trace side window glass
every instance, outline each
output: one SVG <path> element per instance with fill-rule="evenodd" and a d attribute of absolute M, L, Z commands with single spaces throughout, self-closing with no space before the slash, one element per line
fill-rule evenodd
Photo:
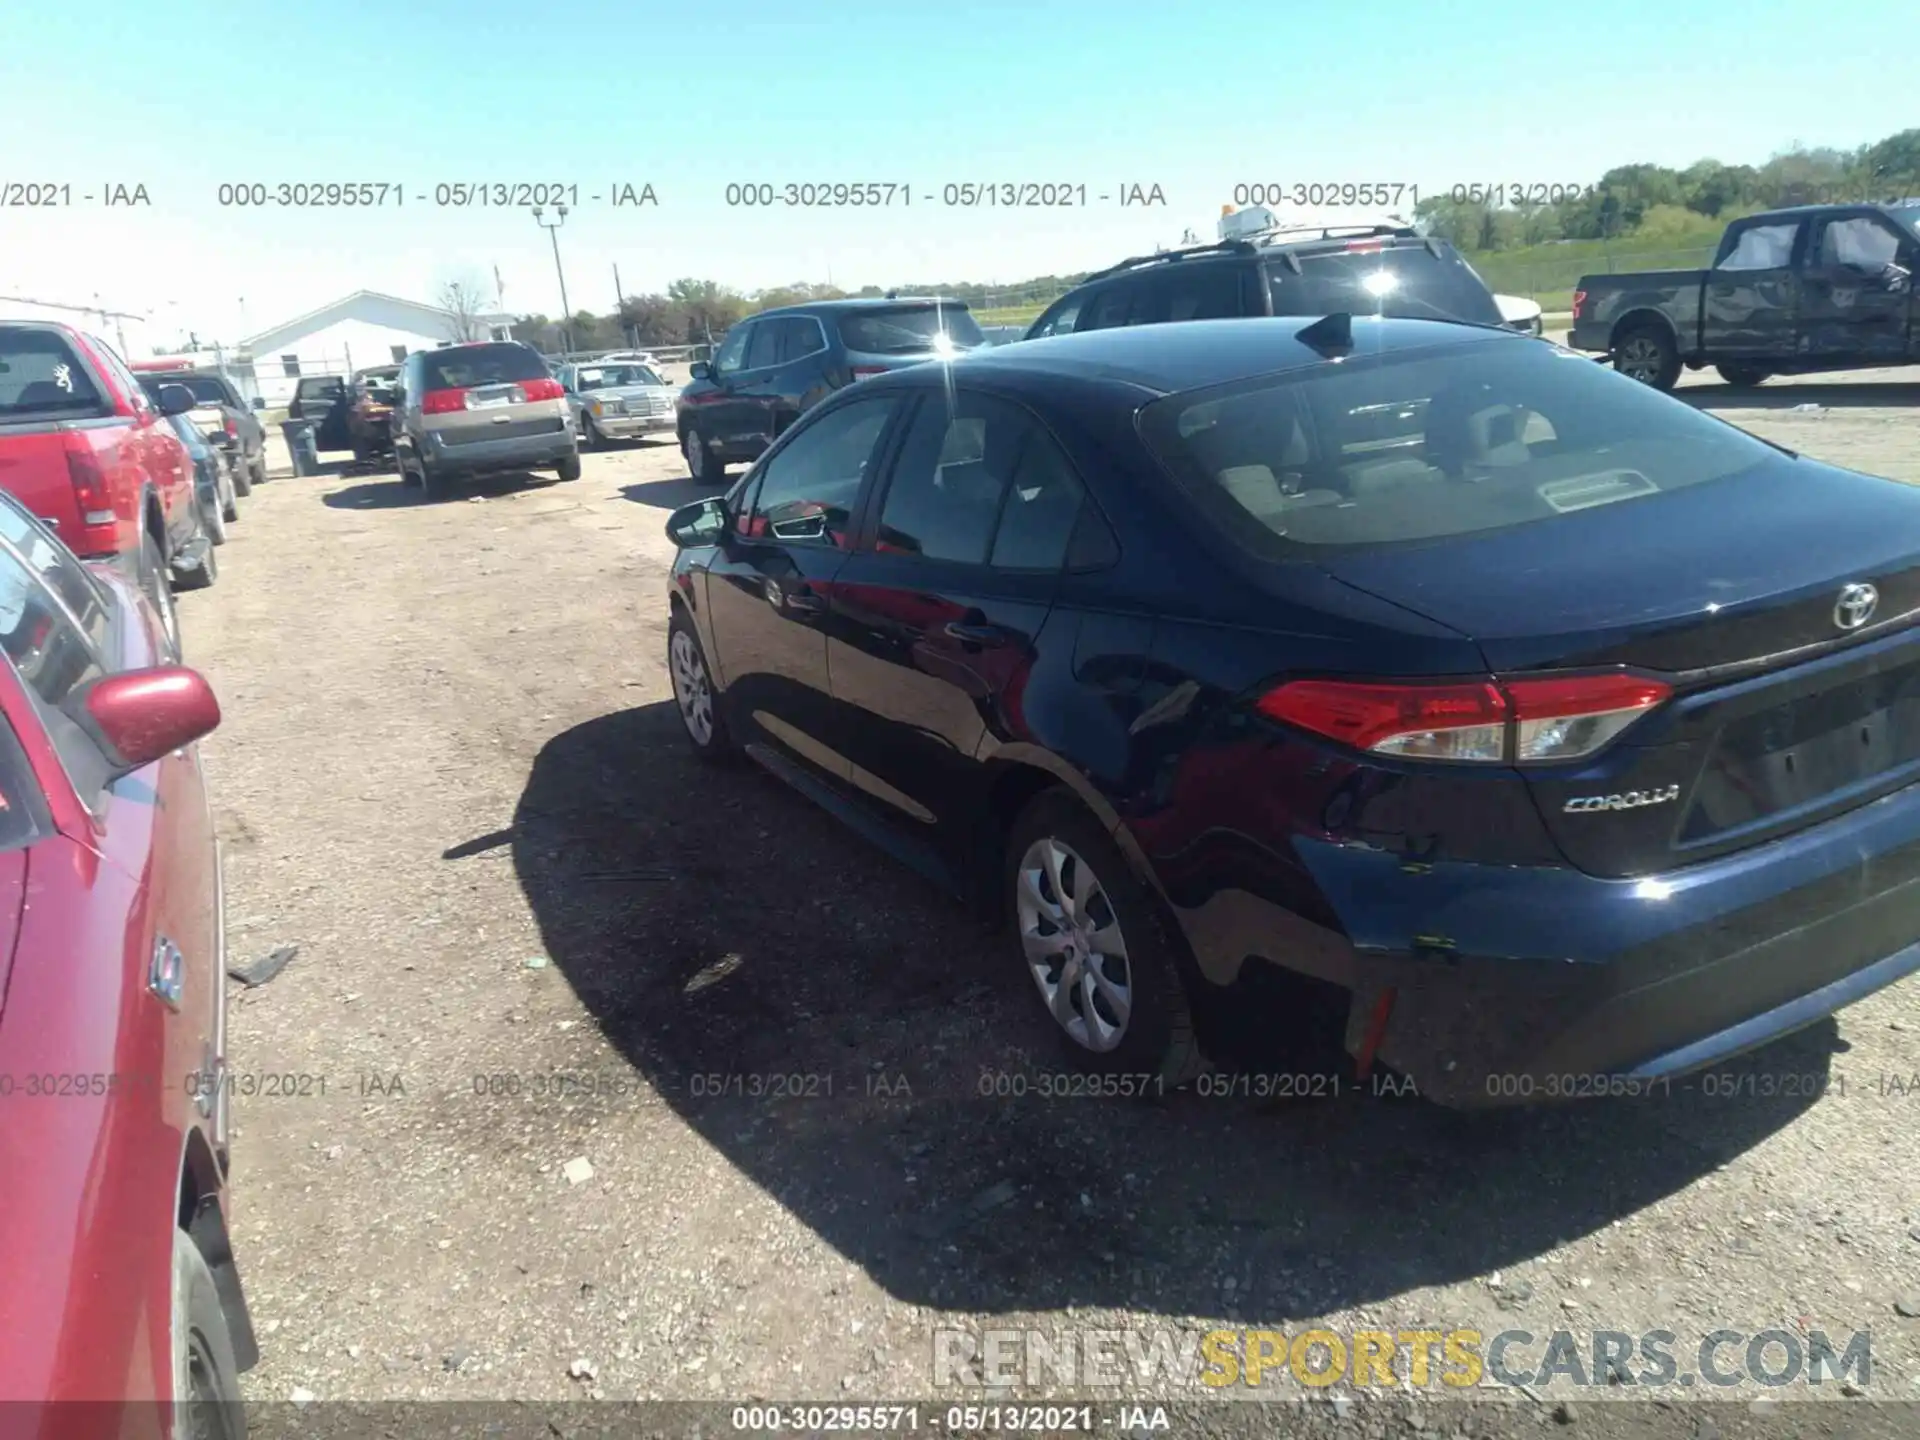
<path fill-rule="evenodd" d="M 1133 289 L 1132 285 L 1114 285 L 1102 291 L 1094 298 L 1078 328 L 1082 330 L 1095 330 L 1120 326 L 1125 324 Z"/>
<path fill-rule="evenodd" d="M 1845 267 L 1876 276 L 1896 261 L 1901 241 L 1892 231 L 1870 217 L 1861 216 L 1828 222 L 1823 228 L 1820 240 L 1818 262 L 1822 266 Z"/>
<path fill-rule="evenodd" d="M 102 675 L 102 669 L 84 634 L 63 614 L 60 606 L 13 549 L 0 544 L 0 644 L 15 667 L 69 773 L 84 799 L 92 800 L 93 778 L 102 773 L 103 759 L 97 747 L 60 708 L 76 688 Z"/>
<path fill-rule="evenodd" d="M 1188 270 L 1177 269 L 1170 277 L 1168 313 L 1158 318 L 1172 321 L 1235 318 L 1241 315 L 1241 279 L 1245 266 L 1214 263 L 1200 265 Z"/>
<path fill-rule="evenodd" d="M 852 515 L 874 451 L 896 402 L 891 397 L 878 397 L 840 407 L 805 424 L 762 468 L 758 492 L 753 499 L 747 531 L 749 537 L 780 543 L 799 543 L 846 547 Z"/>
<path fill-rule="evenodd" d="M 776 320 L 760 322 L 754 326 L 745 363 L 745 369 L 754 370 L 770 367 L 779 363 L 784 322 Z"/>
<path fill-rule="evenodd" d="M 1165 272 L 1140 281 L 1129 287 L 1132 293 L 1132 302 L 1121 323 L 1130 326 L 1164 323 L 1170 319 L 1174 276 Z"/>
<path fill-rule="evenodd" d="M 737 326 L 728 333 L 715 356 L 713 363 L 714 373 L 723 375 L 734 373 L 742 368 L 748 343 L 754 331 L 761 327 L 750 323 Z"/>
<path fill-rule="evenodd" d="M 820 325 L 816 320 L 808 317 L 791 317 L 783 323 L 785 339 L 782 350 L 782 361 L 787 362 L 802 359 L 825 350 L 826 346 Z"/>
<path fill-rule="evenodd" d="M 4 538 L 68 608 L 92 646 L 103 654 L 107 649 L 111 615 L 107 602 L 83 565 L 37 518 L 33 518 L 8 497 L 0 499 L 0 537 Z"/>
<path fill-rule="evenodd" d="M 1733 248 L 1715 269 L 1739 271 L 1784 268 L 1789 264 L 1799 222 L 1750 227 L 1740 235 Z"/>
<path fill-rule="evenodd" d="M 989 562 L 996 569 L 1058 571 L 1064 564 L 1084 499 L 1083 486 L 1064 453 L 1038 424 L 1031 421 L 1001 511 Z"/>
<path fill-rule="evenodd" d="M 1072 299 L 1058 308 L 1035 329 L 1032 338 L 1043 338 L 1049 336 L 1073 333 L 1084 302 L 1084 297 Z"/>
<path fill-rule="evenodd" d="M 979 565 L 986 561 L 1003 499 L 1016 475 L 1034 422 L 1018 407 L 994 398 L 962 392 L 950 405 L 943 397 L 928 396 L 920 406 L 907 433 L 882 506 L 876 549 L 885 552 L 917 555 L 930 560 Z"/>
<path fill-rule="evenodd" d="M 144 387 L 111 347 L 95 336 L 88 336 L 89 344 L 101 364 L 112 373 L 116 383 L 128 396 L 133 408 L 137 412 L 151 411 L 154 407 Z"/>

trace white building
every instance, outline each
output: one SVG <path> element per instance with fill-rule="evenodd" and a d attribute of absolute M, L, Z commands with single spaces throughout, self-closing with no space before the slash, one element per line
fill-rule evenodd
<path fill-rule="evenodd" d="M 291 397 L 300 378 L 323 375 L 346 375 L 356 370 L 396 363 L 412 352 L 446 346 L 465 338 L 481 340 L 511 340 L 511 317 L 497 312 L 472 316 L 471 334 L 462 338 L 457 314 L 439 307 L 363 289 L 242 341 L 233 359 L 238 370 L 251 372 L 252 383 L 245 388 L 264 397 L 269 407 L 283 406 Z"/>

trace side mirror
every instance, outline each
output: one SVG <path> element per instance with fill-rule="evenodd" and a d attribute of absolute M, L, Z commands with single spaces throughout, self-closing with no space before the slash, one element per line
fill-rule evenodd
<path fill-rule="evenodd" d="M 196 400 L 193 391 L 187 386 L 176 384 L 163 384 L 158 388 L 157 404 L 162 415 L 171 416 L 185 413 L 195 408 Z"/>
<path fill-rule="evenodd" d="M 703 361 L 695 361 L 690 367 L 689 373 L 691 379 L 697 381 L 711 378 L 712 371 L 708 363 Z"/>
<path fill-rule="evenodd" d="M 725 532 L 728 519 L 723 500 L 717 497 L 711 497 L 677 508 L 667 519 L 665 529 L 668 537 L 678 548 L 688 548 L 716 543 Z"/>
<path fill-rule="evenodd" d="M 210 734 L 221 722 L 221 709 L 207 680 L 196 671 L 174 664 L 106 675 L 78 689 L 62 708 L 102 749 L 115 776 L 128 774 Z"/>

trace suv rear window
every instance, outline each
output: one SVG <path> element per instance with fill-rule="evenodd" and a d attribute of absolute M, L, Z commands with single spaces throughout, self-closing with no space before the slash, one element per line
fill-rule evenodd
<path fill-rule="evenodd" d="M 140 375 L 140 382 L 147 395 L 158 404 L 160 387 L 170 384 L 182 385 L 190 390 L 199 404 L 212 406 L 225 405 L 239 408 L 235 398 L 218 378 L 209 376 L 174 375 L 163 372 L 148 372 Z"/>
<path fill-rule="evenodd" d="M 1746 471 L 1776 454 L 1757 439 L 1569 351 L 1517 338 L 1366 355 L 1356 325 L 1356 354 L 1339 364 L 1169 396 L 1146 407 L 1141 416 L 1142 436 L 1205 513 L 1243 547 L 1271 558 L 1287 559 L 1301 547 L 1374 547 L 1547 523 L 1591 506 L 1632 501 Z"/>
<path fill-rule="evenodd" d="M 1502 316 L 1486 285 L 1461 256 L 1449 246 L 1441 245 L 1437 256 L 1423 243 L 1402 242 L 1379 249 L 1338 250 L 1296 256 L 1299 274 L 1284 262 L 1270 258 L 1266 265 L 1274 315 L 1315 316 L 1336 312 L 1453 320 L 1502 325 Z"/>
<path fill-rule="evenodd" d="M 861 311 L 839 316 L 837 323 L 843 342 L 849 350 L 874 354 L 900 354 L 933 352 L 941 347 L 935 339 L 943 330 L 953 349 L 972 349 L 987 343 L 968 309 L 961 305 L 919 305 Z"/>
<path fill-rule="evenodd" d="M 527 346 L 515 343 L 495 343 L 452 347 L 427 353 L 423 359 L 423 387 L 426 391 L 484 386 L 550 378 L 548 367 L 538 354 Z"/>
<path fill-rule="evenodd" d="M 106 415 L 113 409 L 94 382 L 91 373 L 64 336 L 55 330 L 0 325 L 0 421 Z"/>

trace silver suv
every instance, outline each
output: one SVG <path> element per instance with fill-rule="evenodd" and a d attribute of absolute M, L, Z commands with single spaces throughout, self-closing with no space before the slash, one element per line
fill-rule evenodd
<path fill-rule="evenodd" d="M 494 472 L 554 467 L 563 482 L 580 478 L 581 466 L 571 413 L 563 388 L 534 349 L 517 342 L 484 342 L 448 346 L 409 355 L 401 371 L 392 421 L 396 462 L 404 483 L 420 485 L 429 499 L 443 498 L 454 478 Z"/>
<path fill-rule="evenodd" d="M 561 365 L 555 372 L 566 392 L 583 449 L 610 439 L 629 439 L 652 433 L 675 431 L 677 422 L 676 403 L 679 387 L 669 383 L 651 365 L 627 361 L 602 360 Z"/>

